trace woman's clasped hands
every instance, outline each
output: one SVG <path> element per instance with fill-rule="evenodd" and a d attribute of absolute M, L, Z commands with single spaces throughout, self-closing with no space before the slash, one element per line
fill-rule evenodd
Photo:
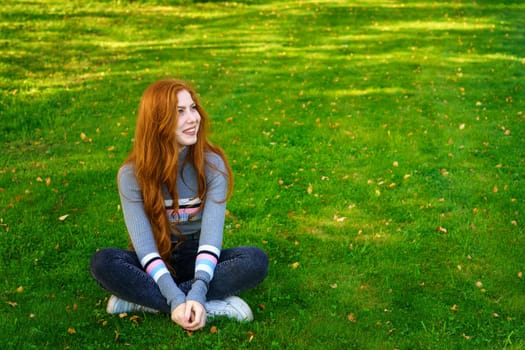
<path fill-rule="evenodd" d="M 204 306 L 200 303 L 196 301 L 188 300 L 186 302 L 179 305 L 172 311 L 171 316 L 172 321 L 176 323 L 186 330 L 191 331 L 196 331 L 203 328 L 206 323 L 206 310 Z"/>

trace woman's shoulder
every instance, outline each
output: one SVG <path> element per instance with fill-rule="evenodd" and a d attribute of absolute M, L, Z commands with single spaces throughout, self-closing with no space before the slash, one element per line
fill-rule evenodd
<path fill-rule="evenodd" d="M 119 168 L 118 173 L 119 178 L 123 176 L 135 176 L 135 168 L 133 164 L 128 162 L 124 164 Z"/>
<path fill-rule="evenodd" d="M 118 175 L 118 181 L 119 187 L 132 185 L 136 185 L 137 184 L 137 180 L 135 168 L 133 164 L 131 163 L 125 163 L 119 168 Z"/>
<path fill-rule="evenodd" d="M 213 168 L 223 171 L 226 169 L 226 161 L 223 157 L 223 156 L 217 153 L 212 151 L 209 151 L 205 153 L 205 158 L 207 163 Z"/>

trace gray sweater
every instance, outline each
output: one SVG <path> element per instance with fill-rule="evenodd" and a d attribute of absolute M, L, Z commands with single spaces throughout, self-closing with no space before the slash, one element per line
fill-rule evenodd
<path fill-rule="evenodd" d="M 225 200 L 227 192 L 227 177 L 208 165 L 212 164 L 221 171 L 225 171 L 225 164 L 221 157 L 214 153 L 206 154 L 207 165 L 205 171 L 207 187 L 206 202 L 202 211 L 190 219 L 190 215 L 194 214 L 200 203 L 197 193 L 198 189 L 195 171 L 192 165 L 188 163 L 182 168 L 184 161 L 188 154 L 188 147 L 179 154 L 179 167 L 177 177 L 177 183 L 179 207 L 178 213 L 173 210 L 173 200 L 164 188 L 164 197 L 167 215 L 171 222 L 175 223 L 179 232 L 185 235 L 200 233 L 198 254 L 196 259 L 195 274 L 195 281 L 187 296 L 177 286 L 160 257 L 154 238 L 149 220 L 144 212 L 142 193 L 136 178 L 134 165 L 129 163 L 122 166 L 119 171 L 118 184 L 124 218 L 132 244 L 141 263 L 147 272 L 153 277 L 172 310 L 187 300 L 195 300 L 204 305 L 206 299 L 207 287 L 213 276 L 214 269 L 221 251 L 226 205 Z"/>

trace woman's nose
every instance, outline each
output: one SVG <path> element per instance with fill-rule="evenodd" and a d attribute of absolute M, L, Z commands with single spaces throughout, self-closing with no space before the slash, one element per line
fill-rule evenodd
<path fill-rule="evenodd" d="M 196 110 L 192 110 L 190 114 L 189 122 L 196 123 L 200 119 L 200 115 L 198 111 Z"/>

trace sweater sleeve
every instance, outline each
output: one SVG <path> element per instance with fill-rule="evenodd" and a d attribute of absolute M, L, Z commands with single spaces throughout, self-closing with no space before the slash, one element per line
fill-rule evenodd
<path fill-rule="evenodd" d="M 168 304 L 172 310 L 185 301 L 186 296 L 178 287 L 171 276 L 157 249 L 151 226 L 144 209 L 141 190 L 137 180 L 133 166 L 130 164 L 126 164 L 119 170 L 118 179 L 118 185 L 122 208 L 126 225 L 132 244 L 144 270 L 152 277 L 159 287 L 162 294 L 166 299 Z"/>
<path fill-rule="evenodd" d="M 207 287 L 213 278 L 214 272 L 222 249 L 223 233 L 226 209 L 226 201 L 228 183 L 228 179 L 223 159 L 216 154 L 210 152 L 207 156 L 208 164 L 206 168 L 206 180 L 207 184 L 206 201 L 203 209 L 201 229 L 198 252 L 196 258 L 194 277 L 195 281 L 187 297 L 188 300 L 195 300 L 204 304 Z"/>

